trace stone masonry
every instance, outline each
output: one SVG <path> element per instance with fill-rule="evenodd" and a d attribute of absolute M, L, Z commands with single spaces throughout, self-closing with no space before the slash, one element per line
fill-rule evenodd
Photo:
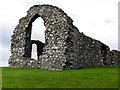
<path fill-rule="evenodd" d="M 36 68 L 50 70 L 56 70 L 73 69 L 77 69 L 89 67 L 98 66 L 112 66 L 110 65 L 118 66 L 118 60 L 120 60 L 120 52 L 116 50 L 112 50 L 111 52 L 109 47 L 103 43 L 97 40 L 91 38 L 79 32 L 79 30 L 73 24 L 73 20 L 63 11 L 59 8 L 55 6 L 49 5 L 34 5 L 27 11 L 27 15 L 19 20 L 19 23 L 14 30 L 13 33 L 11 41 L 11 55 L 9 59 L 9 66 L 12 67 L 31 68 Z M 32 23 L 39 17 L 43 18 L 44 24 L 45 28 L 46 26 L 45 35 L 45 43 L 40 42 L 42 41 L 36 40 L 31 40 L 31 35 Z M 32 43 L 37 45 L 37 53 L 38 59 L 36 60 L 31 58 Z"/>

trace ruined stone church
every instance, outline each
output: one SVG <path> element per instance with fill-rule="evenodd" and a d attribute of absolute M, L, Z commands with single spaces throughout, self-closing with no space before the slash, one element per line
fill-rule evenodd
<path fill-rule="evenodd" d="M 120 61 L 120 52 L 116 50 L 114 50 L 110 51 L 110 47 L 105 44 L 97 40 L 91 38 L 87 36 L 82 33 L 80 33 L 77 27 L 73 25 L 73 21 L 64 11 L 59 8 L 55 6 L 49 5 L 34 5 L 27 11 L 27 15 L 19 20 L 19 23 L 14 30 L 13 33 L 11 41 L 11 55 L 9 59 L 9 66 L 12 67 L 30 68 L 34 68 L 50 70 L 60 70 L 77 69 L 89 67 L 100 66 L 118 66 L 118 62 Z M 45 43 L 40 42 L 42 41 L 36 40 L 31 40 L 31 36 L 32 24 L 38 17 L 42 18 L 44 22 L 44 26 L 46 27 L 45 34 Z M 38 59 L 36 60 L 32 58 L 31 57 L 31 52 L 33 43 L 37 45 L 37 53 Z"/>

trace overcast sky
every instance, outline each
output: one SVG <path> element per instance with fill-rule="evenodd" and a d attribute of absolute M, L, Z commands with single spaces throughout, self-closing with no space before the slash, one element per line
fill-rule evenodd
<path fill-rule="evenodd" d="M 0 14 L 1 12 L 0 19 L 0 37 L 1 35 L 0 42 L 0 57 L 1 63 L 0 61 L 0 66 L 8 66 L 8 59 L 10 55 L 10 42 L 12 33 L 15 27 L 18 23 L 19 19 L 25 16 L 26 15 L 26 11 L 29 10 L 30 7 L 37 4 L 50 4 L 56 6 L 57 6 L 67 13 L 73 20 L 74 22 L 73 24 L 78 28 L 80 32 L 82 32 L 86 35 L 98 40 L 106 44 L 112 49 L 118 49 L 118 1 L 120 0 L 1 0 L 0 3 Z M 39 18 L 33 23 L 32 32 L 32 38 L 34 39 L 38 39 L 42 41 L 44 41 L 44 34 L 45 28 L 43 25 L 43 20 L 40 18 Z"/>

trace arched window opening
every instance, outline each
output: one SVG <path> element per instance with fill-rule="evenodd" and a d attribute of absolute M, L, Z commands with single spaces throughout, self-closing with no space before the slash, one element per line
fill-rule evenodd
<path fill-rule="evenodd" d="M 31 58 L 36 59 L 36 60 L 40 58 L 38 57 L 43 54 L 42 53 L 45 41 L 45 33 L 44 33 L 46 28 L 45 28 L 43 19 L 40 17 L 38 17 L 32 24 L 31 37 L 32 46 L 31 49 L 32 47 L 31 52 Z"/>
<path fill-rule="evenodd" d="M 44 33 L 46 28 L 45 28 L 43 19 L 40 17 L 38 17 L 32 24 L 32 31 L 31 36 L 31 40 L 39 40 L 44 43 L 45 43 L 45 37 Z"/>

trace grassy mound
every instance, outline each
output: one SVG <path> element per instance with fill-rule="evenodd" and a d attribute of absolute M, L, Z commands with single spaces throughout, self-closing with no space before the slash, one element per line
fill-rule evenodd
<path fill-rule="evenodd" d="M 73 70 L 55 71 L 51 71 L 35 69 L 16 68 L 2 68 L 3 82 L 2 80 L 3 86 L 3 88 L 117 88 L 118 86 L 118 68 L 116 67 L 96 67 L 94 68 L 89 68 L 78 70 Z"/>

